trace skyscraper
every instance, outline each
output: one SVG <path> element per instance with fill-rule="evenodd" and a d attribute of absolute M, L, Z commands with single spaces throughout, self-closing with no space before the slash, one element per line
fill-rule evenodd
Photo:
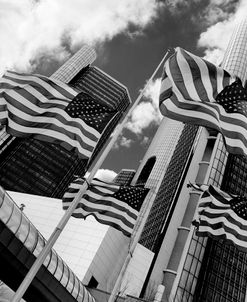
<path fill-rule="evenodd" d="M 187 125 L 164 117 L 162 121 L 140 165 L 131 184 L 144 185 L 152 190 L 147 197 L 151 207 L 146 220 L 139 242 L 145 248 L 151 251 L 150 256 L 152 260 L 148 275 L 143 277 L 144 286 L 141 295 L 142 297 L 146 289 L 156 285 L 156 280 L 153 282 L 150 278 L 158 256 L 164 236 L 166 232 L 166 227 L 169 223 L 170 215 L 173 211 L 176 205 L 179 193 L 188 169 L 188 167 L 192 160 L 193 154 L 193 144 L 197 135 L 198 127 Z"/>
<path fill-rule="evenodd" d="M 115 183 L 119 185 L 130 185 L 131 182 L 134 177 L 136 171 L 131 169 L 122 169 L 113 180 L 114 182 Z"/>
<path fill-rule="evenodd" d="M 163 176 L 160 171 L 161 181 L 156 183 L 157 193 L 141 236 L 140 243 L 147 247 L 155 253 L 150 269 L 143 287 L 142 295 L 153 284 L 155 290 L 159 284 L 163 284 L 165 289 L 163 294 L 162 301 L 245 301 L 246 291 L 246 271 L 247 257 L 245 253 L 239 251 L 232 245 L 227 244 L 223 241 L 217 241 L 206 238 L 199 238 L 194 233 L 194 229 L 191 225 L 200 193 L 186 186 L 191 182 L 212 184 L 235 194 L 246 194 L 246 176 L 247 160 L 241 156 L 230 155 L 226 152 L 221 135 L 209 129 L 202 128 L 191 130 L 185 124 L 177 134 L 178 141 L 171 141 L 166 131 L 157 132 L 156 136 L 144 158 L 143 162 L 135 177 L 136 182 L 146 183 L 147 187 L 153 173 L 157 173 L 159 168 L 155 166 L 156 154 L 158 146 L 157 141 L 163 139 L 159 146 L 163 151 L 164 156 L 170 158 Z M 234 32 L 226 52 L 222 66 L 231 73 L 238 76 L 245 83 L 247 74 L 247 20 L 243 20 L 238 26 Z M 174 151 L 170 156 L 166 155 L 166 145 L 173 146 Z M 180 161 L 180 156 L 185 159 Z"/>
<path fill-rule="evenodd" d="M 86 168 L 93 164 L 93 161 L 97 156 L 112 132 L 123 113 L 130 103 L 130 98 L 126 87 L 108 75 L 98 68 L 90 65 L 95 60 L 95 52 L 89 46 L 85 46 L 80 50 L 50 77 L 67 82 L 96 99 L 100 99 L 104 103 L 120 112 L 110 123 L 105 130 L 94 151 L 89 163 L 85 160 L 80 159 L 77 155 L 70 152 L 57 145 L 31 139 L 24 139 L 14 138 L 3 133 L 1 137 L 1 144 L 0 165 L 1 173 L 0 180 L 1 184 L 5 189 L 27 193 L 59 198 L 63 196 L 64 192 L 75 175 L 84 175 Z"/>
<path fill-rule="evenodd" d="M 194 301 L 242 301 L 246 301 L 246 292 L 247 286 L 246 284 L 247 254 L 239 251 L 234 245 L 225 244 L 227 242 L 208 239 L 203 258 L 197 286 L 195 290 Z M 234 31 L 225 54 L 222 66 L 231 73 L 237 76 L 245 83 L 247 78 L 247 19 L 241 20 Z M 227 160 L 224 174 L 221 185 L 222 190 L 237 194 L 247 195 L 247 184 L 246 180 L 247 166 L 247 157 L 229 154 Z"/>
<path fill-rule="evenodd" d="M 197 127 L 182 124 L 172 120 L 164 119 L 156 135 L 157 140 L 156 140 L 155 144 L 158 143 L 153 151 L 154 144 L 152 144 L 149 151 L 147 152 L 145 164 L 135 184 L 141 183 L 146 183 L 147 186 L 153 186 L 156 190 L 154 202 L 145 225 L 139 242 L 154 252 L 157 250 L 162 230 L 167 218 L 168 213 L 176 197 L 177 192 L 183 177 L 190 155 L 193 142 L 197 132 Z M 148 167 L 152 160 L 154 163 L 150 175 Z M 146 177 L 148 176 L 145 182 L 145 171 L 147 171 Z M 160 139 L 162 135 L 164 139 Z M 161 163 L 163 160 L 163 166 Z"/>

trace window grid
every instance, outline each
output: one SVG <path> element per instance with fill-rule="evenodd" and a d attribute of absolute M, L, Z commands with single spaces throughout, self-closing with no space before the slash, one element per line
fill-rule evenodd
<path fill-rule="evenodd" d="M 167 218 L 167 215 L 172 204 L 182 173 L 189 155 L 190 149 L 193 143 L 198 127 L 189 125 L 186 124 L 183 130 L 174 152 L 170 163 L 163 179 L 156 197 L 152 207 L 140 239 L 140 243 L 150 250 L 154 251 L 162 228 Z"/>
<path fill-rule="evenodd" d="M 177 289 L 175 297 L 179 300 L 184 301 L 192 301 L 196 302 L 203 301 L 205 300 L 199 300 L 197 296 L 198 286 L 198 279 L 201 279 L 200 274 L 202 270 L 203 256 L 204 256 L 205 248 L 207 245 L 208 238 L 199 238 L 194 233 L 192 239 L 190 243 L 189 251 L 186 257 L 182 273 Z M 209 176 L 208 183 L 217 186 L 220 182 L 223 177 L 224 169 L 226 165 L 227 159 L 227 153 L 225 149 L 221 135 L 219 135 L 219 139 L 215 145 L 216 152 L 213 161 L 211 170 Z M 213 291 L 208 291 L 207 295 L 212 298 L 204 301 L 217 302 L 221 300 L 212 300 Z M 189 269 L 188 268 L 191 261 L 195 262 L 194 266 Z M 196 270 L 193 269 L 196 265 Z M 194 244 L 196 240 L 197 244 Z"/>

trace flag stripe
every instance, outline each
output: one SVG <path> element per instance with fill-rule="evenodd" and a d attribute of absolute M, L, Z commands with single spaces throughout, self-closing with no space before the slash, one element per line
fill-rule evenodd
<path fill-rule="evenodd" d="M 246 221 L 237 215 L 233 210 L 229 209 L 219 208 L 217 206 L 213 207 L 211 206 L 207 208 L 201 211 L 201 213 L 199 210 L 200 218 L 200 226 L 205 220 L 210 224 L 215 225 L 214 229 L 220 221 L 230 228 L 230 226 L 233 230 L 237 229 L 239 234 L 245 234 L 246 237 L 247 235 L 247 228 Z"/>
<path fill-rule="evenodd" d="M 239 113 L 233 111 L 229 113 L 221 104 L 216 101 L 217 96 L 227 87 L 237 80 L 228 74 L 225 70 L 210 63 L 205 60 L 187 52 L 181 48 L 177 48 L 175 54 L 171 56 L 165 64 L 161 85 L 160 96 L 160 110 L 163 115 L 182 122 L 198 125 L 215 129 L 222 133 L 228 151 L 232 153 L 241 154 L 247 154 L 247 117 L 239 108 Z M 246 101 L 246 95 L 243 101 Z"/>
<path fill-rule="evenodd" d="M 206 127 L 215 129 L 222 133 L 223 135 L 229 152 L 240 154 L 247 154 L 247 124 L 243 115 L 236 113 L 232 113 L 230 118 L 220 105 L 214 104 L 209 104 L 200 103 L 188 104 L 184 102 L 183 103 L 179 102 L 177 97 L 174 94 L 170 99 L 166 99 L 165 103 L 163 102 L 160 106 L 160 110 L 162 114 L 176 120 L 183 122 L 187 122 L 191 124 L 198 125 Z"/>
<path fill-rule="evenodd" d="M 31 121 L 43 124 L 47 123 L 52 125 L 57 123 L 58 125 L 62 125 L 64 131 L 68 131 L 72 134 L 76 133 L 80 136 L 81 134 L 85 135 L 93 141 L 97 141 L 99 139 L 100 135 L 96 130 L 86 124 L 82 119 L 78 118 L 74 118 L 68 115 L 64 109 L 58 107 L 53 105 L 48 108 L 46 104 L 44 109 L 42 103 L 38 102 L 37 105 L 24 98 L 18 94 L 12 91 L 11 95 L 7 96 L 9 113 L 12 113 L 12 118 L 16 117 L 17 118 L 19 117 L 23 119 L 23 121 L 26 120 L 27 124 Z M 69 123 L 68 125 L 64 126 L 68 121 Z"/>
<path fill-rule="evenodd" d="M 245 253 L 246 251 L 246 241 L 245 243 L 241 236 L 238 238 L 232 234 L 228 232 L 226 234 L 226 230 L 223 228 L 214 230 L 209 226 L 203 226 L 201 230 L 196 233 L 199 236 L 205 237 L 206 236 L 212 237 L 214 239 L 219 239 L 228 240 L 236 245 L 239 249 L 244 251 Z"/>
<path fill-rule="evenodd" d="M 126 236 L 130 236 L 135 224 L 139 211 L 138 209 L 141 205 L 148 191 L 148 189 L 132 187 L 125 187 L 102 181 L 97 179 L 93 179 L 89 187 L 79 202 L 72 216 L 79 218 L 84 218 L 90 215 L 92 215 L 101 223 L 109 225 L 123 232 Z M 63 209 L 67 209 L 79 191 L 84 181 L 83 179 L 78 179 L 71 183 L 62 200 L 63 205 Z"/>
<path fill-rule="evenodd" d="M 194 99 L 198 100 L 200 98 L 197 92 L 197 90 L 195 86 L 194 78 L 197 79 L 198 74 L 195 74 L 195 68 L 193 69 L 194 73 L 191 72 L 191 68 L 193 68 L 193 61 L 188 64 L 187 60 L 182 56 L 179 61 L 178 59 L 177 61 L 178 69 L 178 73 L 176 69 L 177 74 L 179 74 L 179 78 L 183 80 L 180 82 L 179 80 L 178 84 L 179 83 L 178 89 L 183 91 L 182 95 L 183 95 L 185 99 Z M 179 89 L 183 86 L 186 86 L 182 88 L 184 89 Z M 172 74 L 172 70 L 171 68 L 171 72 Z"/>
<path fill-rule="evenodd" d="M 96 212 L 92 213 L 87 211 L 82 208 L 79 208 L 74 211 L 73 216 L 77 218 L 86 218 L 86 217 L 91 215 L 95 217 L 98 222 L 103 224 L 108 225 L 120 231 L 125 235 L 129 237 L 130 237 L 134 226 L 129 227 L 125 225 L 122 221 L 119 221 L 119 219 L 115 219 L 111 217 L 106 216 L 105 214 L 101 214 Z"/>
<path fill-rule="evenodd" d="M 137 217 L 138 213 L 138 212 L 135 211 L 135 213 L 131 213 L 125 209 L 125 207 L 120 205 L 119 202 L 110 201 L 103 199 L 98 200 L 91 197 L 90 194 L 85 194 L 77 208 L 78 208 L 82 207 L 85 211 L 86 208 L 88 212 L 98 212 L 102 214 L 104 214 L 110 217 L 114 217 L 122 221 L 127 225 L 129 226 L 133 226 Z"/>
<path fill-rule="evenodd" d="M 192 223 L 197 227 L 196 234 L 199 236 L 210 236 L 216 239 L 223 239 L 230 240 L 234 244 L 246 251 L 247 247 L 247 221 L 243 218 L 238 215 L 231 206 L 232 202 L 236 207 L 236 202 L 231 195 L 228 194 L 219 189 L 212 186 L 209 186 L 208 190 L 203 193 L 199 202 L 198 211 L 198 215 Z M 239 205 L 241 206 L 244 204 L 241 199 Z M 239 209 L 242 211 L 243 208 Z"/>
<path fill-rule="evenodd" d="M 118 214 L 117 211 L 112 212 L 105 209 L 102 209 L 96 208 L 86 200 L 82 199 L 80 204 L 79 205 L 74 211 L 72 216 L 78 218 L 85 218 L 90 215 L 93 215 L 99 222 L 104 223 L 113 227 L 119 230 L 126 230 L 124 231 L 129 233 L 124 235 L 130 236 L 130 235 L 135 223 L 134 219 L 132 224 L 131 221 L 128 216 L 121 213 Z M 66 210 L 69 206 L 70 203 L 63 202 L 63 209 Z"/>
<path fill-rule="evenodd" d="M 126 212 L 126 214 L 135 219 L 136 219 L 137 215 L 138 215 L 138 211 L 134 210 L 133 208 L 129 206 L 124 202 L 122 202 L 119 200 L 110 196 L 106 196 L 98 195 L 101 193 L 95 194 L 94 192 L 90 191 L 88 191 L 88 194 L 85 194 L 85 198 L 93 204 L 97 204 L 101 206 L 102 205 L 108 207 L 114 207 L 114 211 L 116 210 L 122 212 Z M 100 202 L 99 200 L 100 197 Z"/>
<path fill-rule="evenodd" d="M 16 86 L 17 83 L 19 87 L 24 87 L 27 85 L 33 84 L 35 87 L 37 83 L 39 88 L 39 89 L 43 89 L 47 94 L 51 94 L 56 98 L 62 98 L 72 99 L 78 94 L 78 90 L 69 86 L 68 85 L 54 79 L 50 79 L 44 76 L 40 75 L 36 75 L 20 74 L 11 71 L 9 71 L 5 73 L 0 81 L 1 84 L 6 82 L 6 78 L 10 81 L 6 83 L 12 84 L 12 88 Z"/>
<path fill-rule="evenodd" d="M 6 127 L 6 131 L 13 136 L 24 137 L 32 136 L 33 138 L 53 143 L 57 143 L 70 150 L 75 149 L 82 158 L 90 158 L 100 138 L 105 126 L 113 119 L 117 112 L 112 111 L 108 111 L 107 107 L 102 105 L 91 99 L 83 100 L 84 95 L 75 89 L 64 83 L 39 75 L 34 75 L 20 74 L 13 72 L 6 72 L 4 76 L 0 79 L 0 123 Z M 101 123 L 101 117 L 95 114 L 107 110 Z"/>
<path fill-rule="evenodd" d="M 113 192 L 109 192 L 107 193 L 99 187 L 93 186 L 90 187 L 90 188 L 84 196 L 82 202 L 86 202 L 86 200 L 89 205 L 90 203 L 93 209 L 96 204 L 99 210 L 103 210 L 103 208 L 110 212 L 112 206 L 112 211 L 115 212 L 126 212 L 127 216 L 128 214 L 130 218 L 136 219 L 137 215 L 138 215 L 138 211 L 137 211 L 127 204 L 109 195 L 110 194 L 115 193 Z M 68 198 L 67 194 L 65 198 Z"/>

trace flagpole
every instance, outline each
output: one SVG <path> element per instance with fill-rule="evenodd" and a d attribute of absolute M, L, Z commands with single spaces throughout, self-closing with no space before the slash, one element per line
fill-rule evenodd
<path fill-rule="evenodd" d="M 108 302 L 114 302 L 117 296 L 125 273 L 127 269 L 129 263 L 133 255 L 135 249 L 139 240 L 143 227 L 156 195 L 158 193 L 153 191 L 155 190 L 150 189 L 150 192 L 153 192 L 152 196 L 150 200 L 148 200 L 148 203 L 144 204 L 139 215 L 139 219 L 137 220 L 135 228 L 133 232 L 132 239 L 128 253 L 126 257 L 123 265 L 121 269 L 110 296 L 109 297 Z M 163 62 L 167 59 L 167 57 L 170 53 L 171 49 L 168 49 L 168 50 L 158 66 L 144 88 L 140 94 L 140 98 L 142 97 L 143 93 L 150 83 L 150 82 L 160 67 Z M 162 180 L 163 179 L 160 179 L 160 184 Z M 135 230 L 135 234 L 134 236 L 134 232 Z"/>
<path fill-rule="evenodd" d="M 116 281 L 114 285 L 114 287 L 108 300 L 108 302 L 114 302 L 120 288 L 123 278 L 133 254 L 138 242 L 146 220 L 148 216 L 148 214 L 150 210 L 154 200 L 157 193 L 157 190 L 152 192 L 152 188 L 150 190 L 153 194 L 148 203 L 144 204 L 143 205 L 142 213 L 140 213 L 138 221 L 136 223 L 136 230 L 135 235 L 132 236 L 132 240 L 128 253 L 126 257 L 123 265 Z M 160 184 L 162 180 L 163 179 L 160 179 Z M 148 198 L 148 195 L 145 197 Z"/>
<path fill-rule="evenodd" d="M 111 294 L 108 300 L 108 302 L 114 302 L 114 297 L 117 296 L 117 293 L 121 285 L 122 280 L 128 265 L 131 259 L 132 255 L 141 235 L 142 229 L 143 231 L 144 224 L 148 216 L 149 212 L 150 211 L 157 193 L 157 189 L 156 190 L 156 192 L 154 192 L 151 198 L 145 206 L 143 203 L 143 210 L 142 208 L 143 218 L 139 216 L 139 225 L 132 243 L 122 268 Z M 198 143 L 199 137 L 201 132 L 201 128 L 196 136 L 195 141 L 190 152 L 190 155 L 196 147 Z M 163 179 L 161 177 L 157 186 L 155 187 L 159 188 Z M 169 163 L 171 158 L 172 158 L 172 154 L 171 154 L 167 162 Z M 169 215 L 171 211 L 170 210 L 167 216 L 169 216 Z"/>
<path fill-rule="evenodd" d="M 42 250 L 38 256 L 30 269 L 22 282 L 13 297 L 12 302 L 19 302 L 37 273 L 44 261 L 47 256 L 66 225 L 69 219 L 72 215 L 82 197 L 97 171 L 100 167 L 122 131 L 126 123 L 134 110 L 143 96 L 144 92 L 151 82 L 154 76 L 163 63 L 166 59 L 170 52 L 168 48 L 168 50 L 162 59 L 150 78 L 135 101 L 130 109 L 127 113 L 122 121 L 116 128 L 108 144 L 104 150 L 96 163 L 93 167 L 92 170 L 71 204 L 49 238 L 45 246 Z"/>

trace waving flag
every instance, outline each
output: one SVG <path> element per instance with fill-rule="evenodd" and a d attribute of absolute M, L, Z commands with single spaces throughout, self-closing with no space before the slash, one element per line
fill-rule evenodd
<path fill-rule="evenodd" d="M 209 62 L 186 51 L 180 48 L 176 48 L 175 54 L 171 56 L 165 64 L 162 79 L 160 94 L 160 110 L 163 115 L 183 122 L 215 129 L 223 134 L 226 147 L 229 152 L 237 154 L 247 154 L 247 94 L 242 85 L 240 80 L 233 77 L 223 69 L 214 65 Z"/>
<path fill-rule="evenodd" d="M 198 212 L 198 216 L 192 223 L 197 227 L 196 234 L 199 236 L 209 236 L 215 239 L 224 239 L 229 240 L 239 248 L 247 252 L 247 198 L 242 196 L 236 196 L 230 195 L 217 188 L 211 186 L 203 193 L 199 202 Z"/>
<path fill-rule="evenodd" d="M 85 218 L 89 215 L 93 215 L 99 222 L 113 227 L 121 231 L 125 235 L 130 237 L 135 224 L 141 206 L 149 190 L 145 188 L 130 186 L 121 186 L 101 181 L 97 179 L 94 179 L 85 193 L 74 212 L 72 216 L 79 218 Z M 69 187 L 62 200 L 64 210 L 66 210 L 77 194 L 84 181 L 85 180 L 78 178 Z"/>
<path fill-rule="evenodd" d="M 6 72 L 0 80 L 0 121 L 1 125 L 6 127 L 6 131 L 10 134 L 17 137 L 27 137 L 31 136 L 37 139 L 59 144 L 70 150 L 76 150 L 81 157 L 89 159 L 103 131 L 111 119 L 115 116 L 116 112 L 102 104 L 87 94 L 81 93 L 68 85 L 58 81 L 39 75 L 20 74 L 13 72 Z"/>

